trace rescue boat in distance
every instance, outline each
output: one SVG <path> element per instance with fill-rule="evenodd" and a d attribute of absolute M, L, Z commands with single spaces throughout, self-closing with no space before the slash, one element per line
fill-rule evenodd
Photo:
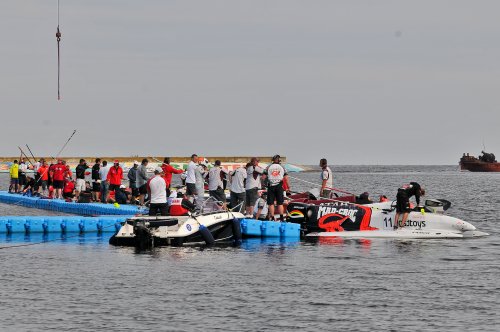
<path fill-rule="evenodd" d="M 476 230 L 475 226 L 465 221 L 444 214 L 445 210 L 452 204 L 447 201 L 428 199 L 423 207 L 417 207 L 411 211 L 405 224 L 395 229 L 395 209 L 394 202 L 377 203 L 366 205 L 361 205 L 348 202 L 336 201 L 315 203 L 314 201 L 304 202 L 291 202 L 286 209 L 291 221 L 301 223 L 301 228 L 305 237 L 310 239 L 326 237 L 355 238 L 390 238 L 413 239 L 458 238 L 467 238 L 485 236 L 490 234 Z"/>
<path fill-rule="evenodd" d="M 500 172 L 500 163 L 495 159 L 495 155 L 491 153 L 487 153 L 482 150 L 482 154 L 477 158 L 464 153 L 459 162 L 460 168 L 461 170 L 465 170 L 473 172 Z"/>

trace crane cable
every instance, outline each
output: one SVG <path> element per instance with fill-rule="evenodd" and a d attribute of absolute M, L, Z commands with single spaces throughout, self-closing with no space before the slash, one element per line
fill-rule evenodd
<path fill-rule="evenodd" d="M 59 26 L 59 8 L 60 8 L 59 4 L 60 0 L 58 0 L 57 5 L 57 18 L 58 22 L 56 35 L 57 41 L 57 45 L 58 65 L 58 87 L 57 91 L 58 95 L 58 100 L 60 100 L 61 99 L 60 94 L 60 43 L 62 34 L 61 34 Z"/>

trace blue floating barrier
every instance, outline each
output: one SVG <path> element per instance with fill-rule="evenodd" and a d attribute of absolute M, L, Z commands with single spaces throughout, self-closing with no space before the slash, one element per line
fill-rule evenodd
<path fill-rule="evenodd" d="M 262 236 L 265 237 L 279 237 L 280 235 L 279 227 L 280 223 L 279 222 L 271 221 L 263 221 L 261 226 Z"/>
<path fill-rule="evenodd" d="M 281 237 L 295 237 L 300 238 L 300 224 L 295 223 L 283 222 L 282 221 L 279 228 Z"/>
<path fill-rule="evenodd" d="M 242 234 L 249 237 L 258 237 L 262 236 L 262 221 L 253 219 L 242 219 L 241 222 L 241 226 Z"/>

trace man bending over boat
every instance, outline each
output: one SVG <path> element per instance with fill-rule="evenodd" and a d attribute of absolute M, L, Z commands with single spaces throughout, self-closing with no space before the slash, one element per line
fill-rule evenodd
<path fill-rule="evenodd" d="M 418 183 L 414 182 L 410 182 L 410 184 L 405 185 L 398 189 L 397 197 L 396 210 L 395 222 L 394 229 L 397 229 L 399 227 L 404 227 L 410 211 L 411 211 L 409 199 L 414 195 L 418 207 L 420 203 L 420 197 L 425 195 L 425 190 Z M 399 217 L 401 213 L 403 216 L 401 223 L 399 223 Z"/>

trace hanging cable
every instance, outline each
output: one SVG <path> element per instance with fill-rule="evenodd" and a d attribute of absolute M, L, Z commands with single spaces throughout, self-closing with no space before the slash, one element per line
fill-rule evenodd
<path fill-rule="evenodd" d="M 60 97 L 60 43 L 62 34 L 61 34 L 59 26 L 59 21 L 60 3 L 59 5 L 60 0 L 58 0 L 57 5 L 57 18 L 58 22 L 56 36 L 57 40 L 57 44 L 58 64 L 58 88 L 58 92 L 57 90 L 58 96 L 58 100 L 62 99 Z"/>

